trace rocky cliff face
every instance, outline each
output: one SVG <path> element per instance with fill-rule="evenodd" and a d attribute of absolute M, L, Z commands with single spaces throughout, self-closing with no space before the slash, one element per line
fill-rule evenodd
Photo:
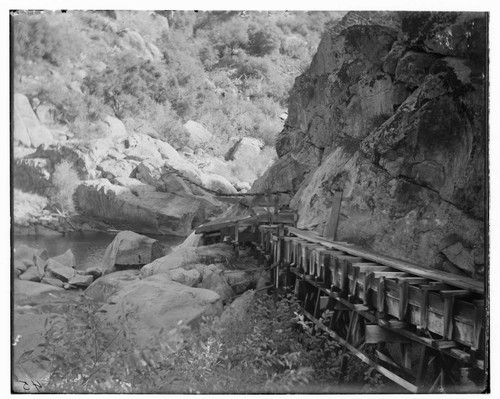
<path fill-rule="evenodd" d="M 278 160 L 252 188 L 255 192 L 268 188 L 294 190 L 291 206 L 299 213 L 298 227 L 323 232 L 330 210 L 334 190 L 344 190 L 338 238 L 364 245 L 378 251 L 433 267 L 480 278 L 484 270 L 486 163 L 486 123 L 487 23 L 484 13 L 348 13 L 340 25 L 325 35 L 308 70 L 296 80 L 290 100 L 288 118 L 277 142 Z"/>

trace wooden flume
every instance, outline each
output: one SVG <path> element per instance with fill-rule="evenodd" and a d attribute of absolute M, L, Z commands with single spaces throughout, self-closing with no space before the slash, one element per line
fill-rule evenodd
<path fill-rule="evenodd" d="M 274 213 L 221 220 L 201 226 L 195 232 L 202 234 L 204 244 L 222 241 L 228 236 L 236 249 L 243 244 L 253 246 L 264 266 L 269 266 L 273 287 L 292 291 L 302 306 L 304 316 L 311 321 L 315 329 L 324 331 L 354 355 L 394 382 L 411 392 L 480 392 L 485 386 L 488 356 L 485 328 L 486 321 L 484 293 L 484 284 L 475 280 L 431 269 L 366 250 L 351 244 L 329 240 L 315 233 L 294 228 L 296 217 L 291 213 Z"/>

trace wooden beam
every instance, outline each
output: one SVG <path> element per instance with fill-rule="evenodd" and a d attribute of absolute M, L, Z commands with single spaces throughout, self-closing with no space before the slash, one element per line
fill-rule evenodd
<path fill-rule="evenodd" d="M 411 340 L 386 328 L 382 327 L 377 324 L 366 324 L 365 327 L 365 341 L 367 344 L 390 343 L 407 343 L 411 342 Z"/>
<path fill-rule="evenodd" d="M 313 232 L 300 230 L 293 227 L 289 227 L 289 233 L 301 238 L 323 245 L 326 247 L 342 251 L 354 256 L 358 256 L 370 261 L 393 267 L 393 268 L 410 273 L 417 276 L 435 280 L 440 280 L 449 284 L 449 285 L 469 290 L 473 292 L 484 294 L 484 282 L 474 280 L 467 277 L 458 277 L 454 274 L 436 270 L 428 269 L 416 264 L 376 253 L 356 246 L 349 246 L 330 241 Z"/>
<path fill-rule="evenodd" d="M 326 239 L 336 240 L 337 235 L 337 231 L 340 213 L 341 204 L 343 193 L 342 191 L 335 191 L 334 193 L 330 215 L 329 219 L 326 225 L 324 230 L 323 235 Z"/>

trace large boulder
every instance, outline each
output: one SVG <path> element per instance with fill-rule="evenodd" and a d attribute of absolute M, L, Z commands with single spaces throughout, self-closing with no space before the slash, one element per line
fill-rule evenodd
<path fill-rule="evenodd" d="M 70 267 L 63 265 L 52 258 L 50 258 L 47 263 L 46 272 L 50 273 L 50 276 L 54 276 L 64 282 L 68 282 L 70 280 L 74 277 L 76 273 L 74 269 Z"/>
<path fill-rule="evenodd" d="M 224 177 L 220 175 L 214 174 L 205 174 L 205 173 L 201 175 L 202 181 L 203 186 L 213 191 L 223 194 L 235 194 L 238 192 L 233 185 Z"/>
<path fill-rule="evenodd" d="M 210 265 L 210 264 L 226 262 L 234 257 L 234 252 L 231 246 L 226 244 L 216 244 L 207 246 L 193 247 L 183 247 L 161 258 L 157 259 L 153 262 L 144 266 L 141 270 L 141 279 L 156 274 L 167 273 L 171 270 L 179 268 L 183 268 L 187 270 L 194 268 L 195 265 L 200 264 Z"/>
<path fill-rule="evenodd" d="M 68 249 L 67 251 L 60 255 L 50 258 L 51 259 L 67 267 L 74 268 L 76 267 L 76 259 L 71 249 Z"/>
<path fill-rule="evenodd" d="M 115 294 L 127 285 L 139 280 L 139 270 L 123 270 L 108 274 L 99 278 L 90 285 L 85 291 L 86 296 L 97 302 L 107 302 L 109 298 Z"/>
<path fill-rule="evenodd" d="M 36 264 L 36 256 L 46 261 L 49 259 L 48 254 L 46 249 L 42 249 L 32 248 L 26 245 L 22 245 L 14 249 L 14 259 L 22 262 L 28 266 Z"/>
<path fill-rule="evenodd" d="M 142 181 L 147 184 L 154 186 L 158 191 L 174 193 L 182 195 L 184 194 L 191 195 L 207 195 L 206 191 L 201 188 L 202 180 L 202 173 L 193 165 L 184 159 L 178 160 L 174 160 L 146 159 L 138 165 L 132 176 Z"/>
<path fill-rule="evenodd" d="M 25 245 L 22 245 L 14 250 L 14 269 L 19 270 L 19 274 L 25 273 L 29 268 L 33 267 L 37 269 L 37 274 L 33 269 L 22 279 L 39 282 L 44 275 L 47 264 L 48 256 L 46 249 L 38 249 L 29 247 Z"/>
<path fill-rule="evenodd" d="M 59 279 L 48 274 L 45 274 L 41 280 L 41 283 L 51 285 L 59 288 L 63 288 L 64 287 L 64 283 Z"/>
<path fill-rule="evenodd" d="M 330 215 L 334 191 L 342 190 L 343 194 L 337 237 L 389 255 L 440 269 L 454 267 L 471 276 L 479 275 L 483 267 L 471 254 L 484 248 L 486 181 L 485 169 L 486 127 L 486 72 L 485 27 L 487 22 L 484 14 L 454 13 L 391 13 L 387 21 L 400 21 L 387 27 L 383 19 L 326 31 L 309 69 L 297 79 L 291 92 L 288 119 L 276 143 L 279 158 L 270 170 L 252 186 L 252 191 L 290 189 L 294 195 L 290 205 L 299 215 L 297 227 L 323 233 Z M 351 18 L 351 12 L 343 20 Z"/>
<path fill-rule="evenodd" d="M 15 280 L 13 286 L 13 292 L 16 303 L 21 301 L 23 299 L 27 299 L 35 297 L 53 292 L 58 292 L 62 291 L 62 288 L 55 287 L 50 285 L 27 281 Z"/>
<path fill-rule="evenodd" d="M 195 269 L 186 270 L 182 268 L 176 268 L 178 269 L 169 270 L 166 274 L 171 280 L 187 286 L 195 286 L 201 281 L 201 277 L 200 272 Z"/>
<path fill-rule="evenodd" d="M 26 393 L 25 384 L 19 381 L 27 381 L 30 385 L 32 394 L 38 391 L 29 381 L 39 382 L 45 386 L 50 376 L 51 365 L 49 359 L 38 356 L 43 354 L 42 344 L 46 342 L 46 330 L 50 321 L 67 311 L 68 302 L 75 298 L 77 294 L 52 285 L 20 280 L 15 280 L 13 284 L 13 291 L 12 333 L 13 345 L 11 346 L 12 352 L 13 391 Z"/>
<path fill-rule="evenodd" d="M 103 274 L 108 274 L 116 271 L 116 266 L 141 266 L 151 262 L 163 255 L 163 248 L 158 241 L 149 237 L 135 233 L 131 231 L 122 231 L 117 234 L 112 243 L 108 245 L 105 252 L 103 262 Z"/>
<path fill-rule="evenodd" d="M 122 121 L 116 118 L 109 115 L 105 115 L 104 120 L 108 127 L 108 131 L 105 133 L 106 137 L 118 138 L 127 136 L 127 131 L 125 126 Z"/>
<path fill-rule="evenodd" d="M 209 197 L 203 197 L 191 195 L 178 195 L 174 193 L 139 191 L 135 191 L 127 187 L 114 185 L 106 179 L 84 181 L 76 190 L 75 197 L 75 203 L 82 213 L 88 216 L 97 218 L 111 224 L 119 229 L 135 231 L 141 233 L 162 234 L 180 236 L 187 236 L 195 225 L 199 224 L 210 217 L 219 214 L 223 208 L 223 205 Z"/>
<path fill-rule="evenodd" d="M 232 270 L 225 273 L 224 275 L 227 282 L 236 295 L 241 294 L 251 288 L 256 286 L 256 285 L 261 273 L 260 271 L 256 271 L 248 272 L 244 270 Z"/>
<path fill-rule="evenodd" d="M 191 148 L 195 149 L 203 146 L 211 141 L 213 136 L 205 127 L 199 123 L 191 120 L 188 120 L 184 125 L 185 130 L 188 134 L 188 144 Z"/>
<path fill-rule="evenodd" d="M 40 282 L 42 278 L 42 276 L 36 266 L 29 266 L 26 271 L 19 276 L 19 279 L 29 281 L 36 282 Z"/>
<path fill-rule="evenodd" d="M 14 142 L 29 147 L 37 147 L 42 144 L 48 145 L 52 144 L 54 140 L 49 129 L 42 125 L 38 119 L 32 108 L 28 98 L 24 95 L 19 93 L 14 93 Z"/>
<path fill-rule="evenodd" d="M 90 275 L 86 275 L 76 274 L 75 276 L 68 281 L 68 285 L 76 287 L 85 288 L 91 285 L 93 281 L 93 277 Z"/>
<path fill-rule="evenodd" d="M 135 133 L 130 135 L 124 140 L 121 143 L 118 147 L 128 158 L 136 159 L 140 161 L 150 158 L 161 159 L 167 160 L 173 162 L 181 162 L 183 159 L 181 155 L 170 145 L 162 140 L 154 138 L 146 134 Z"/>
<path fill-rule="evenodd" d="M 16 275 L 16 277 L 23 273 L 27 270 L 28 266 L 20 260 L 14 259 L 12 263 L 13 269 Z"/>
<path fill-rule="evenodd" d="M 128 284 L 109 299 L 108 303 L 100 309 L 106 312 L 99 313 L 104 320 L 111 323 L 118 323 L 120 319 L 127 324 L 126 329 L 130 332 L 130 336 L 134 337 L 137 347 L 141 348 L 167 339 L 169 331 L 177 327 L 180 323 L 189 324 L 198 320 L 203 316 L 212 316 L 219 315 L 222 311 L 222 305 L 219 295 L 209 290 L 189 287 L 172 281 L 166 274 L 159 274 Z"/>
<path fill-rule="evenodd" d="M 236 298 L 224 311 L 220 317 L 220 326 L 224 328 L 230 327 L 236 323 L 242 323 L 246 321 L 250 311 L 253 307 L 255 303 L 255 291 L 251 291 L 246 292 L 242 295 Z"/>
<path fill-rule="evenodd" d="M 222 276 L 220 272 L 215 271 L 209 273 L 204 276 L 202 282 L 198 286 L 198 287 L 207 289 L 216 292 L 224 302 L 234 297 L 235 293 L 230 286 L 224 276 Z"/>

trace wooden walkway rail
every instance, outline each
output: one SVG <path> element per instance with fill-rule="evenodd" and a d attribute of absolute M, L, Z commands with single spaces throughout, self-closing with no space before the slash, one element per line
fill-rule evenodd
<path fill-rule="evenodd" d="M 217 221 L 201 227 L 196 232 L 203 234 L 206 244 L 229 237 L 236 249 L 243 244 L 251 244 L 257 251 L 262 261 L 272 268 L 272 279 L 274 287 L 291 291 L 300 303 L 305 317 L 310 320 L 315 330 L 323 330 L 350 352 L 388 378 L 411 392 L 480 392 L 485 386 L 488 356 L 488 343 L 485 335 L 487 319 L 485 309 L 484 286 L 482 282 L 427 268 L 370 251 L 351 244 L 326 239 L 315 233 L 294 228 L 295 218 L 289 214 L 274 214 L 269 221 L 269 215 L 261 215 Z"/>

